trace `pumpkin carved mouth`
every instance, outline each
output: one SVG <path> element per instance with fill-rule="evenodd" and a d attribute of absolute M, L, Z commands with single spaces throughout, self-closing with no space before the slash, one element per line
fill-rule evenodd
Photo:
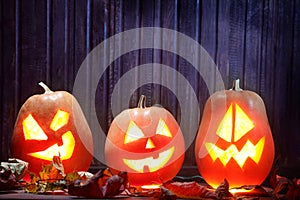
<path fill-rule="evenodd" d="M 53 157 L 53 156 L 58 155 L 60 156 L 61 160 L 65 160 L 71 158 L 72 155 L 75 147 L 75 140 L 72 134 L 72 132 L 68 131 L 62 135 L 62 139 L 63 145 L 59 146 L 58 145 L 57 143 L 51 146 L 45 150 L 43 151 L 31 153 L 28 154 L 34 157 L 46 160 L 52 161 Z"/>
<path fill-rule="evenodd" d="M 123 159 L 123 162 L 130 168 L 140 173 L 153 172 L 154 172 L 162 168 L 171 158 L 174 152 L 175 148 L 176 147 L 172 147 L 160 153 L 159 154 L 158 158 L 149 157 L 142 159 L 135 160 L 131 159 Z"/>

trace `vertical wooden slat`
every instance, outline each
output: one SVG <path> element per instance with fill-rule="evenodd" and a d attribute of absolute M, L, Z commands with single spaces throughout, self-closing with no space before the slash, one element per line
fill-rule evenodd
<path fill-rule="evenodd" d="M 64 88 L 69 90 L 70 92 L 72 89 L 72 87 L 75 79 L 76 69 L 74 65 L 74 49 L 72 48 L 74 35 L 74 31 L 73 27 L 74 23 L 74 17 L 73 19 L 74 13 L 74 2 L 70 2 L 70 0 L 65 0 L 64 3 L 64 54 L 64 72 L 66 79 L 64 82 Z"/>
<path fill-rule="evenodd" d="M 274 109 L 273 100 L 274 96 L 275 72 L 274 68 L 276 60 L 276 32 L 277 26 L 276 21 L 277 9 L 276 5 L 274 1 L 270 1 L 266 0 L 264 4 L 263 27 L 262 34 L 261 67 L 261 75 L 264 74 L 260 79 L 261 80 L 260 87 L 260 94 L 265 102 L 268 117 L 270 125 L 273 131 L 273 135 L 275 134 L 273 129 L 274 121 Z"/>
<path fill-rule="evenodd" d="M 262 7 L 263 2 L 258 0 L 259 1 L 249 1 L 247 5 L 247 11 L 246 26 L 245 55 L 245 68 L 243 78 L 244 76 L 244 89 L 252 90 L 257 93 L 259 92 L 260 74 L 260 59 L 261 51 L 260 53 L 261 47 L 261 38 L 262 16 Z"/>
<path fill-rule="evenodd" d="M 74 35 L 74 67 L 78 69 L 82 63 L 86 56 L 87 48 L 87 1 L 74 1 Z M 83 110 L 89 110 L 90 108 L 89 98 L 88 91 L 89 93 L 89 88 L 85 88 L 82 92 L 84 98 L 84 102 L 85 103 L 81 104 Z M 87 82 L 89 74 L 87 70 L 85 73 L 87 77 L 86 78 Z M 87 121 L 91 121 L 89 119 L 90 115 L 89 115 L 85 117 L 87 118 Z M 88 83 L 84 83 L 84 85 L 88 86 L 89 84 Z"/>
<path fill-rule="evenodd" d="M 1 95 L 0 102 L 0 113 L 3 115 L 3 78 L 3 68 L 4 70 L 3 63 L 4 63 L 3 60 L 3 32 L 2 34 L 3 20 L 4 16 L 3 15 L 3 1 L 0 1 L 0 97 Z M 5 147 L 6 149 L 6 145 L 4 140 L 3 127 L 3 118 L 4 117 L 0 116 L 0 143 L 1 147 L 0 150 L 2 153 Z M 0 159 L 4 159 L 4 156 L 0 156 Z"/>
<path fill-rule="evenodd" d="M 52 15 L 51 17 L 52 11 L 52 1 L 48 0 L 47 0 L 46 17 L 47 15 L 46 28 L 46 71 L 45 80 L 46 78 L 46 84 L 51 85 L 52 88 L 52 75 L 51 71 L 52 67 L 52 30 L 51 21 Z"/>
<path fill-rule="evenodd" d="M 244 42 L 245 32 L 245 27 L 246 5 L 246 1 L 231 1 L 230 4 L 230 25 L 229 46 L 229 68 L 230 66 L 229 75 L 230 79 L 231 77 L 231 82 L 236 79 L 240 78 L 242 82 L 243 80 L 244 56 L 244 47 L 245 40 Z"/>
<path fill-rule="evenodd" d="M 291 133 L 290 137 L 293 144 L 289 146 L 289 153 L 293 154 L 290 159 L 293 168 L 297 168 L 297 164 L 299 167 L 299 160 L 298 162 L 294 159 L 295 157 L 299 159 L 300 151 L 300 143 L 299 128 L 295 125 L 300 122 L 300 112 L 296 111 L 295 113 L 295 108 L 299 108 L 300 94 L 300 86 L 299 82 L 300 72 L 300 19 L 300 12 L 298 8 L 300 7 L 300 0 L 295 0 L 293 8 L 294 12 L 293 17 L 293 50 L 292 63 L 291 84 L 289 96 L 289 101 L 288 105 L 290 105 L 289 112 L 290 110 L 289 121 L 289 128 L 290 126 L 289 133 Z"/>
<path fill-rule="evenodd" d="M 184 33 L 189 37 L 195 40 L 197 39 L 197 31 L 200 27 L 196 28 L 194 21 L 197 15 L 197 4 L 196 0 L 186 5 L 183 1 L 180 1 L 178 7 L 178 31 Z M 194 76 L 194 73 L 199 73 L 193 68 L 199 66 L 193 66 L 187 61 L 182 58 L 178 58 L 177 65 L 176 67 L 179 73 L 183 75 L 189 82 L 193 88 L 197 88 L 199 83 L 200 85 L 201 83 L 199 79 L 199 76 Z M 190 167 L 195 165 L 194 147 L 194 143 L 188 145 L 191 146 L 186 146 L 187 151 L 185 153 L 185 160 L 184 167 Z M 179 123 L 184 120 L 188 118 L 188 116 L 183 116 L 181 113 L 181 109 L 182 109 L 176 101 L 174 105 L 176 110 L 175 117 Z M 196 133 L 183 132 L 185 139 L 190 140 Z M 193 53 L 193 51 L 189 50 L 189 46 L 179 46 L 176 48 L 184 49 Z M 178 84 L 177 76 L 174 74 L 175 83 L 179 90 L 180 86 Z M 189 108 L 188 114 L 192 112 L 198 108 Z M 189 10 L 188 14 L 185 10 Z M 202 29 L 204 27 L 201 27 L 201 31 Z M 174 41 L 178 43 L 180 42 Z M 195 55 L 197 55 L 196 53 L 195 51 Z M 175 100 L 170 100 L 173 101 Z"/>
<path fill-rule="evenodd" d="M 273 69 L 275 71 L 274 78 L 275 78 L 274 91 L 273 107 L 274 111 L 274 121 L 273 128 L 275 129 L 274 133 L 279 145 L 280 153 L 285 162 L 289 162 L 290 156 L 288 150 L 289 147 L 286 144 L 290 143 L 293 138 L 291 138 L 291 134 L 285 134 L 288 129 L 288 120 L 289 116 L 288 109 L 288 101 L 287 101 L 290 88 L 289 87 L 289 81 L 290 77 L 289 74 L 291 69 L 292 63 L 291 59 L 292 57 L 293 36 L 292 34 L 293 22 L 291 9 L 293 5 L 293 1 L 281 1 L 277 3 L 278 12 L 277 19 L 277 23 L 276 52 L 276 62 Z M 281 98 L 284 96 L 285 98 Z"/>
<path fill-rule="evenodd" d="M 218 69 L 220 72 L 222 76 L 224 82 L 224 86 L 227 88 L 231 86 L 231 82 L 232 78 L 230 77 L 229 70 L 230 70 L 229 63 L 229 50 L 230 40 L 229 42 L 230 34 L 230 0 L 219 1 L 218 19 L 218 23 L 217 38 L 218 42 L 217 43 L 217 61 Z"/>
<path fill-rule="evenodd" d="M 179 21 L 179 1 L 175 0 L 171 3 L 169 3 L 165 1 L 162 1 L 161 8 L 161 26 L 165 28 L 172 29 L 176 31 L 178 31 Z M 159 92 L 161 92 L 161 96 L 160 103 L 162 105 L 168 110 L 172 113 L 176 120 L 177 119 L 178 119 L 177 111 L 177 106 L 178 106 L 176 97 L 173 95 L 168 95 L 167 92 L 171 92 L 164 89 L 163 89 Z M 162 57 L 161 61 L 162 63 L 171 67 L 177 70 L 178 70 L 178 62 L 177 55 L 170 54 L 166 52 L 162 52 Z M 166 80 L 171 82 L 169 84 L 173 85 L 176 90 L 176 86 L 177 78 L 175 73 L 170 74 L 166 74 L 165 72 L 160 74 L 163 77 L 162 84 L 166 84 Z M 174 49 L 178 49 L 176 38 L 176 34 L 174 33 L 173 37 L 175 38 L 174 41 Z"/>
<path fill-rule="evenodd" d="M 154 16 L 153 23 L 154 27 L 161 27 L 161 20 L 162 22 L 161 15 L 162 15 L 161 8 L 161 0 L 156 0 L 154 6 Z M 152 97 L 154 102 L 152 102 L 152 104 L 157 103 L 161 100 L 161 86 L 159 85 L 155 85 L 153 90 L 152 91 Z M 153 82 L 160 82 L 162 81 L 161 70 L 157 68 L 153 68 L 152 71 L 153 76 L 152 78 Z M 163 63 L 161 62 L 162 56 L 162 52 L 158 50 L 154 50 L 156 51 L 153 51 L 153 62 L 156 63 Z M 161 35 L 158 35 L 154 42 L 156 44 L 157 42 L 157 45 L 161 45 L 162 38 Z"/>
<path fill-rule="evenodd" d="M 140 12 L 141 14 L 140 19 L 140 23 L 142 27 L 153 27 L 154 23 L 154 12 L 155 2 L 153 1 L 142 1 L 140 7 Z M 159 103 L 152 97 L 153 84 L 149 84 L 142 86 L 139 90 L 139 95 L 143 95 L 142 94 L 146 96 L 146 105 L 149 106 L 155 103 Z M 153 58 L 154 50 L 140 50 L 139 52 L 139 56 L 140 60 L 139 65 L 141 65 L 147 63 L 153 63 Z M 151 68 L 146 68 L 146 73 L 140 74 L 139 73 L 140 81 L 144 81 L 140 79 L 146 79 L 150 82 L 152 81 L 153 77 L 153 72 Z M 143 39 L 142 37 L 141 40 Z M 156 37 L 155 40 L 157 39 Z"/>
<path fill-rule="evenodd" d="M 46 1 L 32 1 L 22 2 L 20 5 L 20 29 L 21 27 L 20 42 L 21 40 L 20 47 L 22 49 L 20 57 L 20 71 L 21 77 L 19 83 L 20 83 L 21 99 L 20 98 L 22 105 L 26 100 L 27 98 L 35 93 L 41 93 L 42 89 L 38 86 L 38 82 L 42 80 L 43 78 L 46 62 L 46 51 L 45 47 L 47 38 L 46 37 L 46 26 L 47 28 L 46 19 L 46 7 L 47 9 Z"/>
<path fill-rule="evenodd" d="M 0 137 L 1 135 L 0 144 L 1 144 L 0 151 L 1 149 L 0 159 L 4 160 L 8 159 L 10 151 L 10 141 L 14 126 L 14 121 L 16 118 L 18 107 L 17 103 L 20 101 L 16 98 L 19 94 L 15 95 L 16 89 L 18 83 L 16 77 L 16 70 L 15 66 L 16 62 L 16 45 L 15 41 L 16 37 L 16 1 L 10 1 L 8 2 L 1 2 L 1 53 L 1 117 L 1 130 Z"/>
<path fill-rule="evenodd" d="M 290 57 L 289 60 L 284 59 L 285 65 L 290 67 L 285 68 L 287 73 L 286 78 L 287 78 L 286 93 L 286 108 L 282 108 L 286 110 L 285 116 L 286 120 L 286 124 L 283 125 L 288 127 L 289 134 L 287 137 L 287 141 L 291 144 L 286 146 L 287 148 L 287 159 L 289 163 L 287 167 L 295 168 L 297 162 L 295 158 L 299 157 L 300 148 L 299 145 L 300 137 L 296 137 L 299 135 L 296 127 L 289 125 L 295 123 L 298 118 L 299 121 L 299 113 L 295 111 L 296 101 L 299 102 L 300 96 L 299 94 L 300 88 L 297 84 L 296 77 L 299 77 L 300 73 L 296 70 L 295 66 L 299 65 L 299 54 L 300 56 L 299 47 L 299 37 L 295 36 L 295 34 L 299 33 L 299 25 L 296 23 L 299 23 L 299 12 L 296 6 L 300 3 L 292 0 L 287 6 L 287 10 L 290 10 L 290 15 L 286 16 L 289 20 L 290 23 L 287 24 L 287 29 L 289 33 L 284 34 L 285 37 L 291 37 L 287 42 L 286 47 L 283 48 L 283 50 L 289 50 L 284 58 Z M 281 136 L 283 135 L 281 130 Z M 290 48 L 288 49 L 287 46 L 289 46 Z"/>

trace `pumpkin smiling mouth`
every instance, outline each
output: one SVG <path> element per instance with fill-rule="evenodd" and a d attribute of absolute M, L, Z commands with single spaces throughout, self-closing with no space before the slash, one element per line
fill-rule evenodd
<path fill-rule="evenodd" d="M 123 159 L 123 162 L 130 168 L 140 173 L 150 172 L 154 172 L 162 168 L 171 158 L 174 152 L 175 148 L 176 147 L 172 147 L 160 153 L 159 154 L 158 158 L 149 157 L 142 159 L 137 160 L 127 159 Z"/>
<path fill-rule="evenodd" d="M 61 160 L 65 160 L 69 159 L 72 155 L 75 147 L 75 140 L 70 130 L 62 135 L 62 139 L 63 145 L 59 146 L 58 145 L 57 143 L 51 146 L 45 150 L 43 151 L 31 153 L 27 154 L 29 155 L 38 158 L 46 160 L 52 161 L 53 157 L 59 155 L 61 159 Z"/>

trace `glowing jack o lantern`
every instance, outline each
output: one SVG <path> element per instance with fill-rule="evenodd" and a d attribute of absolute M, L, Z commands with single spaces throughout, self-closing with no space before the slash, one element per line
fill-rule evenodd
<path fill-rule="evenodd" d="M 274 159 L 274 144 L 263 101 L 256 93 L 249 91 L 243 90 L 239 88 L 239 80 L 234 81 L 234 89 L 217 92 L 210 97 L 206 103 L 202 119 L 196 140 L 195 151 L 197 165 L 200 173 L 204 178 L 212 187 L 217 187 L 226 177 L 231 188 L 246 185 L 257 185 L 261 184 L 269 173 Z"/>
<path fill-rule="evenodd" d="M 70 172 L 74 170 L 81 171 L 86 171 L 89 167 L 92 159 L 93 147 L 92 135 L 85 118 L 77 101 L 72 95 L 64 91 L 60 91 L 52 92 L 45 84 L 41 83 L 40 84 L 45 90 L 45 94 L 31 96 L 23 105 L 20 110 L 15 124 L 14 133 L 12 139 L 12 156 L 29 162 L 29 170 L 37 173 L 42 169 L 42 165 L 52 162 L 53 156 L 60 156 L 66 173 Z"/>
<path fill-rule="evenodd" d="M 181 167 L 184 159 L 184 151 L 185 153 L 184 140 L 180 128 L 174 118 L 166 109 L 159 107 L 145 107 L 145 96 L 142 95 L 137 108 L 128 109 L 122 112 L 113 120 L 108 133 L 105 146 L 105 154 L 107 165 L 114 171 L 127 171 L 128 175 L 129 183 L 134 186 L 146 186 L 159 185 L 171 179 L 177 174 Z"/>

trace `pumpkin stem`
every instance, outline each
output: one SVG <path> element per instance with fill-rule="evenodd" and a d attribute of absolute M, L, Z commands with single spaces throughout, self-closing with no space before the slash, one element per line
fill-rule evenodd
<path fill-rule="evenodd" d="M 37 83 L 45 90 L 45 93 L 51 93 L 54 91 L 51 91 L 47 85 L 42 82 Z"/>
<path fill-rule="evenodd" d="M 240 79 L 237 79 L 233 81 L 233 86 L 231 90 L 238 91 L 242 91 L 242 89 L 240 87 L 239 82 L 240 84 Z"/>
<path fill-rule="evenodd" d="M 146 96 L 145 95 L 141 95 L 137 106 L 139 108 L 146 108 Z"/>

